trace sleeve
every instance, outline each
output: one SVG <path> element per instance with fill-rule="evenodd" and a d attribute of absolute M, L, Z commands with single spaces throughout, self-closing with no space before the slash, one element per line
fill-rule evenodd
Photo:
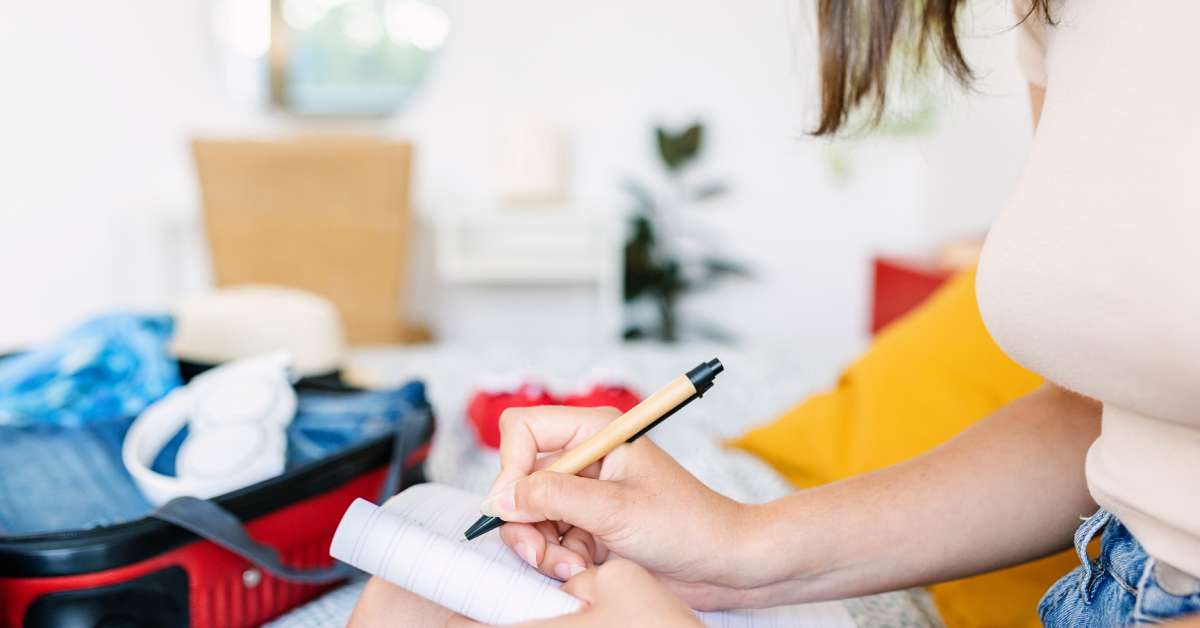
<path fill-rule="evenodd" d="M 1017 33 L 1017 59 L 1023 73 L 1028 82 L 1042 87 L 1046 85 L 1047 78 L 1046 63 L 1046 25 L 1041 18 L 1040 11 L 1030 14 L 1031 0 L 1014 0 L 1013 7 L 1016 18 L 1020 21 L 1016 27 Z"/>

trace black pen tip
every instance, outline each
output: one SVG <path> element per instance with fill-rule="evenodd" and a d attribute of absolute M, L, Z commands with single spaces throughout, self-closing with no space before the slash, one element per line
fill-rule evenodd
<path fill-rule="evenodd" d="M 498 517 L 490 516 L 486 516 L 481 517 L 465 531 L 464 535 L 467 541 L 472 540 L 503 525 L 504 521 Z"/>

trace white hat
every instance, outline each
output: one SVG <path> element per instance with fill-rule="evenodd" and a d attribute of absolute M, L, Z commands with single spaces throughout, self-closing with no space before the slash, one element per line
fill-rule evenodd
<path fill-rule="evenodd" d="M 223 288 L 187 299 L 174 308 L 175 329 L 171 350 L 179 358 L 194 362 L 217 364 L 252 356 L 281 351 L 292 355 L 294 372 L 301 376 L 331 373 L 341 368 L 345 354 L 345 342 L 341 320 L 335 307 L 330 301 L 311 293 L 296 289 L 271 285 L 245 285 Z"/>

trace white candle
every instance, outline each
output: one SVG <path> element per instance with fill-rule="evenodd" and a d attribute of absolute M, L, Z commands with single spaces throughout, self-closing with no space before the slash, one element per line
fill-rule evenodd
<path fill-rule="evenodd" d="M 566 142 L 563 132 L 548 121 L 534 118 L 527 118 L 507 126 L 501 140 L 499 170 L 499 190 L 501 202 L 507 206 L 553 205 L 565 203 L 566 198 L 567 168 Z"/>

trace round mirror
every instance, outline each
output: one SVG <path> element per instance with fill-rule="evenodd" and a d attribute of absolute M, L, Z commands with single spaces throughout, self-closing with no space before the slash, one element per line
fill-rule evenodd
<path fill-rule="evenodd" d="M 446 11 L 434 0 L 224 0 L 215 12 L 214 31 L 225 50 L 231 89 L 237 99 L 245 102 L 247 93 L 258 93 L 248 100 L 268 101 L 274 106 L 299 115 L 336 116 L 379 116 L 396 112 L 412 98 L 431 70 L 435 56 L 450 34 L 450 20 Z"/>

